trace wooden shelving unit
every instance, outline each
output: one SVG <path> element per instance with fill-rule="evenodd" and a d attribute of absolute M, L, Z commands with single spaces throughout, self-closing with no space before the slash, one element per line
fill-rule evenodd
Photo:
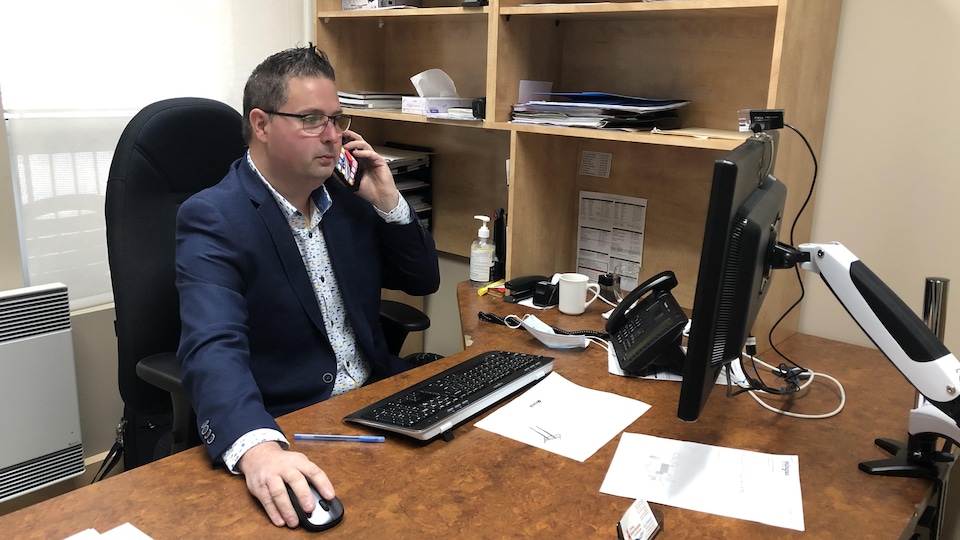
<path fill-rule="evenodd" d="M 679 0 L 587 3 L 493 0 L 484 8 L 462 8 L 457 2 L 425 0 L 423 8 L 379 11 L 340 11 L 340 0 L 317 0 L 316 43 L 332 57 L 339 89 L 413 92 L 409 77 L 428 68 L 440 67 L 454 79 L 461 97 L 487 97 L 487 116 L 483 122 L 442 121 L 387 111 L 354 111 L 356 129 L 376 144 L 388 140 L 434 147 L 434 235 L 440 250 L 466 256 L 475 230 L 472 215 L 508 208 L 508 276 L 571 270 L 576 267 L 576 221 L 579 190 L 593 190 L 647 198 L 648 202 L 642 279 L 667 268 L 675 271 L 681 285 L 674 291 L 683 307 L 692 307 L 713 160 L 739 141 L 508 123 L 521 80 L 550 80 L 555 91 L 601 91 L 649 97 L 681 97 L 693 102 L 679 111 L 685 126 L 735 131 L 739 108 L 783 108 L 788 122 L 801 130 L 820 154 L 840 11 L 840 0 Z M 806 195 L 813 173 L 812 162 L 799 136 L 783 132 L 775 173 L 789 188 L 787 219 L 792 221 Z M 759 337 L 799 295 L 793 276 L 784 273 L 776 279 L 756 328 Z M 579 158 L 583 150 L 613 154 L 611 178 L 579 176 Z M 796 230 L 795 243 L 808 240 L 811 212 L 808 207 Z M 796 316 L 784 322 L 783 338 L 796 331 Z M 505 161 L 509 158 L 510 186 L 505 183 Z"/>

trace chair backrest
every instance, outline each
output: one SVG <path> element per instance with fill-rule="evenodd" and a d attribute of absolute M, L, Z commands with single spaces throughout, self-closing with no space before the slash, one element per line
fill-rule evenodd
<path fill-rule="evenodd" d="M 138 360 L 153 354 L 177 351 L 180 331 L 179 302 L 175 284 L 175 222 L 179 205 L 193 194 L 220 181 L 232 162 L 243 155 L 245 147 L 241 131 L 241 115 L 228 105 L 204 98 L 175 98 L 151 104 L 134 116 L 122 133 L 110 168 L 106 192 L 105 213 L 108 255 L 116 312 L 115 326 L 119 349 L 118 384 L 125 406 L 140 414 L 163 414 L 171 410 L 169 394 L 141 380 L 135 372 Z"/>

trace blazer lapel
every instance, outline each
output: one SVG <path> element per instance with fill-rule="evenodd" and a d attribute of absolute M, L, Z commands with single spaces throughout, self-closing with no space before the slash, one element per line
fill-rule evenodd
<path fill-rule="evenodd" d="M 262 182 L 245 162 L 241 166 L 240 177 L 242 182 L 270 235 L 287 279 L 308 316 L 318 329 L 326 335 L 326 331 L 316 296 L 290 228 L 278 205 Z"/>
<path fill-rule="evenodd" d="M 344 256 L 343 251 L 350 252 L 354 247 L 349 217 L 343 203 L 337 204 L 335 194 L 336 190 L 327 188 L 333 202 L 330 207 L 324 214 L 320 224 L 323 235 L 344 303 L 347 308 L 348 316 L 355 311 L 351 305 L 353 303 L 352 290 L 349 286 L 349 281 L 344 280 L 350 276 L 349 271 L 343 267 Z M 351 323 L 355 324 L 351 317 Z"/>

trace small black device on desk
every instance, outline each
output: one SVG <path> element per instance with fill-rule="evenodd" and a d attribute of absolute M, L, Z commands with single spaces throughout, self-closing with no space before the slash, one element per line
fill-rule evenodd
<path fill-rule="evenodd" d="M 503 286 L 511 293 L 503 297 L 504 301 L 511 303 L 516 303 L 528 298 L 533 297 L 537 284 L 543 281 L 549 281 L 548 277 L 540 275 L 530 275 L 512 279 L 506 282 Z"/>
<path fill-rule="evenodd" d="M 675 371 L 683 368 L 684 355 L 681 345 L 681 336 L 688 319 L 670 292 L 678 283 L 673 271 L 666 271 L 655 275 L 628 294 L 610 316 L 606 324 L 606 330 L 610 334 L 615 353 L 621 368 L 625 373 L 642 376 L 646 367 L 653 365 L 671 368 Z"/>

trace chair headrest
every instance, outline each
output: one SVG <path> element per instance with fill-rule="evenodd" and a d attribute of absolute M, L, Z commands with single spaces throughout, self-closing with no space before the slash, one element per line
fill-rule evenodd
<path fill-rule="evenodd" d="M 217 183 L 226 173 L 230 164 L 246 151 L 241 128 L 241 115 L 231 107 L 218 101 L 204 98 L 173 98 L 148 105 L 133 117 L 121 135 L 110 173 L 111 179 L 136 181 L 126 176 L 131 165 L 141 157 L 163 182 L 167 191 L 191 194 Z"/>

